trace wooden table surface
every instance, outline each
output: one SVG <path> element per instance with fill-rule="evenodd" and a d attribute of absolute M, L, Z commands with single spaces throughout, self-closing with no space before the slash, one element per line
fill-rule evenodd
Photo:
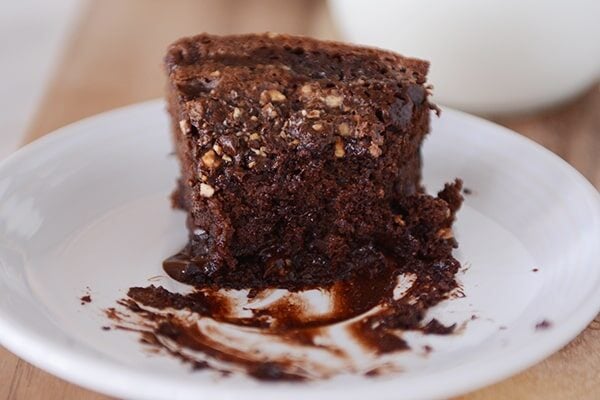
<path fill-rule="evenodd" d="M 87 116 L 128 104 L 162 96 L 164 84 L 161 59 L 167 44 L 179 37 L 204 31 L 218 33 L 269 31 L 305 34 L 323 38 L 337 38 L 324 2 L 320 0 L 247 0 L 172 1 L 168 2 L 141 0 L 91 0 L 75 28 L 41 105 L 30 127 L 27 141 L 31 141 L 61 126 Z M 598 317 L 590 326 L 565 348 L 532 368 L 505 381 L 461 397 L 465 400 L 486 399 L 600 399 L 600 321 Z M 596 85 L 579 97 L 559 107 L 533 114 L 492 119 L 542 144 L 566 160 L 590 180 L 596 187 L 600 188 L 600 85 Z M 108 399 L 102 395 L 91 392 L 56 378 L 28 364 L 0 347 L 0 399 Z"/>

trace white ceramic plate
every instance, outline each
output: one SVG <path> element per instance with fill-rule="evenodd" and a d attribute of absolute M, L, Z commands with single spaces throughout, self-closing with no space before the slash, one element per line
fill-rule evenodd
<path fill-rule="evenodd" d="M 426 357 L 411 350 L 394 355 L 404 371 L 378 379 L 344 375 L 329 380 L 297 385 L 261 383 L 242 376 L 219 380 L 204 372 L 194 373 L 174 359 L 144 352 L 136 334 L 99 329 L 108 323 L 102 310 L 113 305 L 130 286 L 147 285 L 149 276 L 162 275 L 161 261 L 185 244 L 184 214 L 171 210 L 167 199 L 177 175 L 176 160 L 172 156 L 167 119 L 162 101 L 154 101 L 99 115 L 64 128 L 17 152 L 0 166 L 0 343 L 35 365 L 72 382 L 104 393 L 128 398 L 335 399 L 395 399 L 400 393 L 403 399 L 450 397 L 501 380 L 534 364 L 560 348 L 580 332 L 600 310 L 600 199 L 594 188 L 565 162 L 537 145 L 497 125 L 447 109 L 440 119 L 434 119 L 433 132 L 425 144 L 425 184 L 433 192 L 455 177 L 461 177 L 472 191 L 458 217 L 456 232 L 460 245 L 457 256 L 469 268 L 458 274 L 467 297 L 440 303 L 431 313 L 445 322 L 468 320 L 474 313 L 480 318 L 469 322 L 461 334 L 420 338 L 436 349 Z M 89 291 L 94 301 L 82 307 L 78 299 Z M 544 320 L 552 323 L 549 329 L 535 329 Z"/>

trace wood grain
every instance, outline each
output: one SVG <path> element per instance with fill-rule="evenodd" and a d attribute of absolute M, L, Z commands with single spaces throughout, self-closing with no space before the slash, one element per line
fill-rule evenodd
<path fill-rule="evenodd" d="M 263 0 L 238 1 L 234 0 L 181 1 L 131 0 L 92 0 L 88 6 L 62 57 L 62 61 L 48 88 L 45 98 L 30 127 L 26 141 L 31 141 L 54 129 L 84 117 L 124 105 L 162 96 L 164 81 L 160 62 L 166 45 L 180 36 L 206 31 L 217 33 L 268 31 L 308 34 L 323 38 L 336 38 L 335 32 L 323 0 L 291 1 Z M 600 319 L 596 319 L 581 335 L 562 350 L 530 369 L 510 379 L 460 398 L 461 400 L 516 399 L 596 399 L 600 391 Z M 596 86 L 583 95 L 559 107 L 534 114 L 499 118 L 494 120 L 537 141 L 568 161 L 596 186 L 600 188 L 600 86 Z M 47 374 L 0 348 L 0 399 L 108 399 L 108 397 L 85 390 Z"/>
<path fill-rule="evenodd" d="M 275 0 L 245 1 L 230 0 L 180 1 L 171 2 L 138 0 L 98 0 L 91 2 L 65 52 L 62 61 L 28 133 L 26 141 L 30 141 L 70 122 L 121 106 L 162 96 L 165 82 L 162 66 L 162 59 L 167 45 L 180 37 L 202 32 L 210 32 L 216 34 L 271 31 L 298 34 L 310 33 L 323 38 L 332 37 L 331 24 L 323 11 L 325 6 L 322 0 L 305 0 L 279 1 Z"/>

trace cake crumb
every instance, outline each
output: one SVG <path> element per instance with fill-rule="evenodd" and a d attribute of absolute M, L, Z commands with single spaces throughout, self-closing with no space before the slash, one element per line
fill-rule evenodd
<path fill-rule="evenodd" d="M 535 327 L 536 330 L 546 330 L 552 327 L 552 323 L 549 321 L 545 319 L 536 324 Z"/>
<path fill-rule="evenodd" d="M 434 318 L 428 323 L 423 327 L 422 331 L 427 334 L 446 335 L 453 333 L 456 327 L 456 324 L 454 324 L 447 326 L 441 323 L 441 322 Z"/>
<path fill-rule="evenodd" d="M 90 295 L 88 294 L 86 295 L 85 295 L 80 298 L 81 302 L 81 305 L 84 305 L 92 302 L 92 299 Z"/>

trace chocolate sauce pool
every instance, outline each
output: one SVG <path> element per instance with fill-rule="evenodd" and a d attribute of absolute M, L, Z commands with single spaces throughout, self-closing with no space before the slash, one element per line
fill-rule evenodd
<path fill-rule="evenodd" d="M 331 377 L 344 372 L 362 373 L 366 376 L 379 376 L 385 367 L 373 367 L 364 371 L 352 366 L 346 349 L 334 343 L 322 343 L 333 327 L 341 326 L 367 355 L 376 356 L 409 349 L 407 342 L 402 338 L 402 332 L 409 330 L 432 334 L 448 334 L 453 332 L 455 326 L 446 326 L 434 319 L 425 322 L 425 314 L 428 309 L 446 298 L 458 288 L 454 276 L 459 266 L 458 262 L 442 263 L 439 259 L 432 264 L 421 261 L 401 265 L 387 257 L 384 267 L 376 268 L 377 274 L 363 274 L 318 290 L 330 297 L 329 311 L 316 314 L 307 312 L 307 305 L 297 301 L 303 290 L 286 291 L 284 295 L 262 308 L 246 309 L 246 315 L 241 316 L 236 313 L 235 298 L 225 290 L 211 287 L 197 288 L 186 294 L 172 292 L 160 286 L 131 287 L 125 299 L 119 300 L 120 310 L 108 309 L 107 316 L 113 320 L 114 327 L 139 332 L 144 344 L 175 356 L 188 363 L 195 369 L 212 369 L 223 375 L 241 371 L 259 380 L 275 380 L 298 381 Z M 337 368 L 326 368 L 319 364 L 306 365 L 303 360 L 282 354 L 276 356 L 247 351 L 236 347 L 230 338 L 216 340 L 209 327 L 222 326 L 243 330 L 304 350 L 316 350 L 324 352 L 341 363 Z M 400 274 L 411 274 L 413 281 L 400 298 L 394 294 Z M 274 288 L 247 291 L 245 302 L 258 301 L 269 296 Z M 184 261 L 180 253 L 177 267 L 180 271 Z M 202 330 L 201 323 L 211 322 Z M 164 268 L 169 272 L 169 262 Z M 304 290 L 316 290 L 307 286 Z"/>

